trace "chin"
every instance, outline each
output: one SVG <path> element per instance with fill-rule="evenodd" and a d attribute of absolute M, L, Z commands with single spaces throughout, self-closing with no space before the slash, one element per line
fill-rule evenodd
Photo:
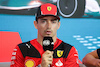
<path fill-rule="evenodd" d="M 53 37 L 50 35 L 46 35 L 43 37 Z"/>

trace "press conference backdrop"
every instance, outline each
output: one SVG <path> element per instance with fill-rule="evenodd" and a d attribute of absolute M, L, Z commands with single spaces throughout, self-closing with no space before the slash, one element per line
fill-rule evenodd
<path fill-rule="evenodd" d="M 59 30 L 57 32 L 57 37 L 66 42 L 74 46 L 75 46 L 75 47 L 78 51 L 79 55 L 79 59 L 82 60 L 83 57 L 88 53 L 98 48 L 100 48 L 100 19 L 90 18 L 62 18 L 60 15 L 61 21 L 60 19 L 61 25 L 61 26 Z M 13 36 L 11 35 L 10 34 L 8 38 L 5 37 L 5 39 L 10 39 L 10 35 L 12 38 L 11 42 L 17 42 L 15 41 L 19 42 L 19 43 L 21 42 L 25 42 L 33 39 L 37 37 L 37 31 L 34 27 L 33 22 L 35 20 L 35 16 L 30 16 L 14 15 L 0 14 L 0 40 L 1 40 L 4 42 L 6 42 L 1 39 L 4 37 L 1 36 L 5 33 L 12 32 L 12 34 L 13 34 L 17 33 L 18 35 Z M 11 48 L 13 48 L 18 44 L 13 45 L 14 44 L 2 44 L 2 42 L 0 42 L 0 46 L 2 46 L 0 50 L 0 52 L 3 48 L 5 51 L 4 55 L 5 54 L 8 53 L 9 50 L 11 50 L 12 52 L 12 50 L 8 48 L 12 46 L 14 46 Z M 10 62 L 10 59 L 6 60 L 5 60 L 4 56 L 3 59 L 6 61 L 0 61 L 3 62 Z M 18 41 L 16 39 L 16 41 L 13 39 L 17 37 L 20 40 Z M 5 46 L 8 45 L 8 47 Z M 6 50 L 7 48 L 8 50 Z M 7 58 L 7 55 L 6 56 Z"/>
<path fill-rule="evenodd" d="M 61 16 L 60 15 L 61 21 L 60 19 L 61 24 L 60 28 L 57 32 L 57 37 L 65 42 L 70 44 L 74 46 L 77 50 L 79 55 L 79 58 L 82 62 L 83 57 L 88 53 L 92 51 L 98 49 L 96 48 L 100 48 L 100 15 L 99 13 L 99 17 L 94 17 L 90 15 L 88 16 L 90 17 L 74 18 L 64 18 Z M 33 21 L 35 20 L 35 16 L 33 15 L 20 15 L 4 14 L 0 14 L 0 63 L 4 65 L 6 64 L 1 62 L 10 62 L 11 58 L 12 52 L 16 45 L 22 42 L 25 42 L 31 40 L 35 38 L 37 38 L 37 31 L 34 26 Z M 14 5 L 15 6 L 17 5 L 19 7 L 17 3 L 19 3 L 17 0 L 15 5 L 12 1 L 14 0 L 1 0 L 0 3 L 0 5 L 2 1 L 3 2 L 3 6 L 10 6 Z M 97 15 L 98 13 L 98 12 L 96 13 L 92 12 L 93 16 L 94 14 Z M 28 0 L 25 2 L 26 3 L 21 5 L 25 5 L 27 2 Z M 40 1 L 44 1 L 46 0 L 42 0 Z M 21 1 L 20 4 L 22 3 Z M 8 64 L 10 63 L 5 63 Z M 9 5 L 8 3 L 9 1 Z"/>

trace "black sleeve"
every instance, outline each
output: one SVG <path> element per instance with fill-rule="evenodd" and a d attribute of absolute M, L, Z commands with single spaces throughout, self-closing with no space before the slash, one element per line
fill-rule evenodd
<path fill-rule="evenodd" d="M 97 53 L 99 57 L 100 60 L 100 47 L 98 50 L 97 48 Z"/>

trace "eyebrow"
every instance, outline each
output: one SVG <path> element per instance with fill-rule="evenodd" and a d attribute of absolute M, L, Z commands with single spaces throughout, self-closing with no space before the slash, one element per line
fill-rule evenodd
<path fill-rule="evenodd" d="M 59 19 L 53 19 L 50 21 L 57 21 Z"/>
<path fill-rule="evenodd" d="M 56 21 L 58 19 L 51 19 L 51 21 Z M 46 19 L 40 19 L 43 20 L 48 20 Z"/>
<path fill-rule="evenodd" d="M 43 20 L 48 20 L 46 19 L 40 19 Z"/>

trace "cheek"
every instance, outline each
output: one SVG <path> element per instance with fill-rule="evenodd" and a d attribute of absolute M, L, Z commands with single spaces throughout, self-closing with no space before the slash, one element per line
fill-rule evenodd
<path fill-rule="evenodd" d="M 56 33 L 58 29 L 58 26 L 53 26 L 55 27 L 52 27 L 53 32 Z"/>
<path fill-rule="evenodd" d="M 39 31 L 43 31 L 45 28 L 42 26 L 38 26 L 38 29 Z"/>
<path fill-rule="evenodd" d="M 58 25 L 54 25 L 52 28 L 55 30 L 57 30 L 58 29 Z"/>
<path fill-rule="evenodd" d="M 38 29 L 39 27 L 40 29 L 45 27 L 45 24 L 43 24 L 39 23 L 38 25 Z"/>

